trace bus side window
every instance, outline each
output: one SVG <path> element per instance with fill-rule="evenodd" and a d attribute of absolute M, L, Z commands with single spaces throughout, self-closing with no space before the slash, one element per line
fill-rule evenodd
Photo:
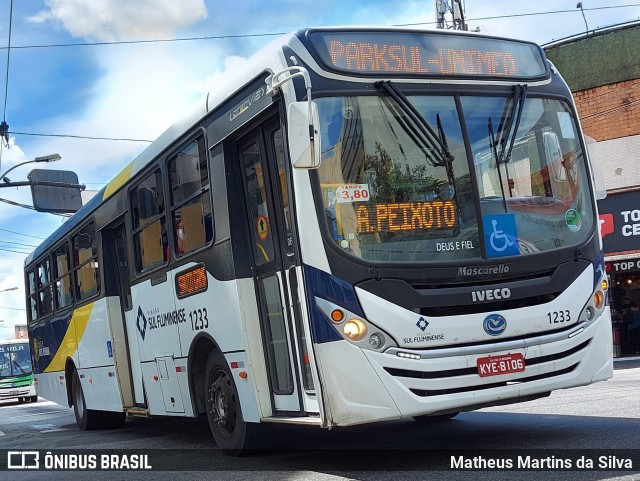
<path fill-rule="evenodd" d="M 36 281 L 36 277 L 35 273 L 34 268 L 30 268 L 27 275 L 28 283 L 28 297 L 30 317 L 30 322 L 36 322 L 38 318 L 37 304 Z"/>
<path fill-rule="evenodd" d="M 38 263 L 37 271 L 38 273 L 38 298 L 39 312 L 40 316 L 47 316 L 53 312 L 53 301 L 51 279 L 50 259 L 46 258 Z"/>
<path fill-rule="evenodd" d="M 61 309 L 70 306 L 73 302 L 71 283 L 71 267 L 68 244 L 66 242 L 53 251 L 53 270 L 54 268 L 53 276 L 55 280 L 55 309 Z"/>
<path fill-rule="evenodd" d="M 133 230 L 136 272 L 140 273 L 164 265 L 168 259 L 166 244 L 166 226 L 164 192 L 163 191 L 160 170 L 157 170 L 148 176 L 136 187 L 132 191 L 131 195 Z"/>
<path fill-rule="evenodd" d="M 212 210 L 209 192 L 209 179 L 206 150 L 204 137 L 200 136 L 190 143 L 169 160 L 169 171 L 171 187 L 171 204 L 174 235 L 174 251 L 178 257 L 200 248 L 213 240 L 213 225 Z"/>
<path fill-rule="evenodd" d="M 99 267 L 97 257 L 97 248 L 94 222 L 91 222 L 82 228 L 80 232 L 73 237 L 73 244 L 75 264 L 74 267 L 76 284 L 75 288 L 78 301 L 82 301 L 99 293 L 100 289 L 100 284 Z"/>

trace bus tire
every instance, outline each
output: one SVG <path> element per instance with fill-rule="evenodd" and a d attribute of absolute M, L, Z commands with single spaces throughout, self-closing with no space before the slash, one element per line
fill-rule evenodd
<path fill-rule="evenodd" d="M 87 409 L 82 387 L 77 371 L 74 369 L 72 380 L 72 400 L 77 424 L 81 430 L 91 430 L 98 429 L 102 426 L 103 420 L 103 412 Z"/>
<path fill-rule="evenodd" d="M 38 401 L 38 396 L 37 395 L 29 397 L 29 401 L 33 403 Z"/>
<path fill-rule="evenodd" d="M 424 424 L 429 424 L 447 421 L 453 418 L 459 414 L 459 412 L 454 412 L 450 413 L 437 415 L 428 415 L 416 416 L 412 418 L 419 423 Z"/>
<path fill-rule="evenodd" d="M 238 395 L 232 375 L 224 357 L 219 351 L 214 350 L 209 355 L 206 363 L 204 381 L 204 393 L 206 408 L 206 413 L 210 429 L 216 444 L 223 454 L 234 456 L 238 456 L 246 453 L 252 440 L 251 435 L 253 423 L 246 423 L 243 419 Z"/>
<path fill-rule="evenodd" d="M 119 412 L 103 411 L 102 414 L 103 418 L 102 427 L 104 429 L 118 429 L 123 427 L 125 423 L 126 419 L 126 412 Z"/>

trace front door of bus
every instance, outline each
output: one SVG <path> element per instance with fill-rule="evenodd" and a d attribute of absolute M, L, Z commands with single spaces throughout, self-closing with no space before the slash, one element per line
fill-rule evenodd
<path fill-rule="evenodd" d="M 102 230 L 102 241 L 105 258 L 105 277 L 107 281 L 107 295 L 112 299 L 119 299 L 119 308 L 115 307 L 110 311 L 109 324 L 113 342 L 112 351 L 124 408 L 143 402 L 142 380 L 135 329 L 127 328 L 127 318 L 131 318 L 131 286 L 129 272 L 128 249 L 128 238 L 123 217 Z"/>
<path fill-rule="evenodd" d="M 238 144 L 238 157 L 243 174 L 245 195 L 253 255 L 254 276 L 269 377 L 275 411 L 285 412 L 317 412 L 317 402 L 313 397 L 313 383 L 310 371 L 307 340 L 300 312 L 294 307 L 298 302 L 298 291 L 293 253 L 293 237 L 291 229 L 281 130 L 278 121 L 274 119 L 244 136 Z"/>

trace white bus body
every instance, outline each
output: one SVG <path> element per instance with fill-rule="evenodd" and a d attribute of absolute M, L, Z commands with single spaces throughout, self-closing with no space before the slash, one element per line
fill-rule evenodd
<path fill-rule="evenodd" d="M 589 384 L 612 377 L 611 327 L 593 189 L 569 90 L 534 44 L 462 34 L 395 29 L 322 29 L 297 32 L 271 43 L 224 85 L 216 85 L 195 113 L 171 127 L 26 260 L 27 302 L 38 395 L 75 409 L 79 425 L 86 429 L 121 425 L 125 415 L 207 416 L 218 446 L 235 452 L 249 445 L 255 423 L 294 423 L 333 427 L 413 417 L 419 419 L 543 397 L 554 390 Z M 286 125 L 291 104 L 310 124 Z"/>

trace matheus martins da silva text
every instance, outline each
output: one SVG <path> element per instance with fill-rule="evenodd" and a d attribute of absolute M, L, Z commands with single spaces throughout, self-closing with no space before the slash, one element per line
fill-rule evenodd
<path fill-rule="evenodd" d="M 612 455 L 604 455 L 592 458 L 583 455 L 573 459 L 552 456 L 538 457 L 526 455 L 520 455 L 515 458 L 494 458 L 479 456 L 470 457 L 462 456 L 451 456 L 450 461 L 450 467 L 453 469 L 529 469 L 533 470 L 538 469 L 542 470 L 565 469 L 633 469 L 633 464 L 632 459 L 619 457 Z"/>

